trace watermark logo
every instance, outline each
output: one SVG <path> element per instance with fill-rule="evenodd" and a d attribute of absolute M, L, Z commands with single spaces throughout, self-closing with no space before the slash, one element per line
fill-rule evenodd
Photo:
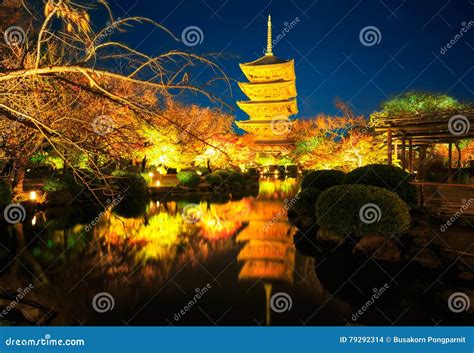
<path fill-rule="evenodd" d="M 469 200 L 464 199 L 462 200 L 462 204 L 463 204 L 460 209 L 449 218 L 444 224 L 440 226 L 440 232 L 444 232 L 461 217 L 464 212 L 473 204 L 474 204 L 474 198 L 467 199 Z"/>
<path fill-rule="evenodd" d="M 18 293 L 10 302 L 0 313 L 0 319 L 2 319 L 6 317 L 10 311 L 14 309 L 16 305 L 20 303 L 22 299 L 26 297 L 26 296 L 34 287 L 32 283 L 30 283 L 27 287 L 23 288 L 18 288 L 17 293 Z"/>
<path fill-rule="evenodd" d="M 454 115 L 449 119 L 448 124 L 448 129 L 451 134 L 455 136 L 461 136 L 467 133 L 470 129 L 470 123 L 467 117 L 463 115 Z"/>
<path fill-rule="evenodd" d="M 108 311 L 112 311 L 114 309 L 115 305 L 115 301 L 113 297 L 110 293 L 106 292 L 101 292 L 96 294 L 93 298 L 92 302 L 92 306 L 95 311 L 99 313 L 104 313 Z"/>
<path fill-rule="evenodd" d="M 461 28 L 458 33 L 454 35 L 454 36 L 445 46 L 440 48 L 440 54 L 442 55 L 446 54 L 448 50 L 452 48 L 464 35 L 466 33 L 474 26 L 474 20 L 473 22 L 472 20 L 468 22 L 464 21 L 461 24 Z M 474 0 L 469 0 L 472 1 Z"/>
<path fill-rule="evenodd" d="M 200 206 L 196 204 L 188 204 L 183 208 L 182 213 L 182 217 L 185 222 L 189 224 L 193 224 L 198 222 L 202 218 L 203 212 Z"/>
<path fill-rule="evenodd" d="M 353 314 L 351 318 L 354 322 L 358 320 L 375 302 L 377 300 L 389 289 L 389 287 L 388 283 L 386 283 L 380 288 L 375 288 L 374 287 L 372 296 L 365 302 L 363 306 L 354 313 Z"/>
<path fill-rule="evenodd" d="M 288 294 L 284 292 L 277 292 L 271 296 L 270 303 L 271 310 L 277 313 L 283 313 L 283 312 L 291 310 L 293 304 L 292 299 L 289 294 Z"/>
<path fill-rule="evenodd" d="M 186 46 L 193 47 L 202 44 L 204 37 L 203 31 L 199 27 L 195 26 L 187 26 L 182 32 L 181 37 L 182 41 Z"/>
<path fill-rule="evenodd" d="M 359 34 L 359 39 L 362 45 L 369 47 L 380 44 L 382 37 L 381 31 L 376 27 L 374 26 L 367 26 L 363 28 L 362 28 Z"/>
<path fill-rule="evenodd" d="M 291 130 L 291 122 L 287 116 L 283 115 L 278 115 L 280 116 L 275 116 L 272 120 L 270 125 L 272 133 L 275 135 L 279 136 L 288 134 Z"/>
<path fill-rule="evenodd" d="M 100 115 L 92 121 L 92 125 L 93 131 L 97 134 L 101 136 L 103 136 L 110 133 L 114 130 L 115 126 L 115 122 L 114 121 L 110 116 L 106 115 Z"/>
<path fill-rule="evenodd" d="M 359 217 L 362 222 L 366 224 L 371 224 L 380 221 L 382 213 L 378 205 L 377 205 L 373 203 L 369 203 L 362 206 L 359 211 Z"/>
<path fill-rule="evenodd" d="M 4 39 L 6 44 L 10 46 L 19 46 L 23 44 L 25 42 L 26 36 L 25 32 L 21 27 L 17 26 L 12 26 L 8 28 L 7 28 L 4 33 Z"/>
<path fill-rule="evenodd" d="M 16 224 L 24 221 L 26 217 L 26 211 L 24 207 L 20 204 L 16 203 L 12 203 L 5 208 L 4 213 L 4 218 L 8 223 L 12 224 Z"/>
<path fill-rule="evenodd" d="M 201 288 L 196 288 L 194 297 L 189 301 L 186 304 L 179 312 L 174 315 L 174 321 L 178 321 L 186 314 L 208 291 L 208 290 L 212 288 L 211 284 L 208 283 L 205 287 Z"/>
<path fill-rule="evenodd" d="M 460 313 L 468 310 L 470 306 L 470 302 L 469 298 L 465 293 L 459 292 L 454 292 L 448 299 L 448 307 L 451 312 L 456 313 Z"/>
<path fill-rule="evenodd" d="M 289 34 L 300 22 L 300 18 L 296 16 L 293 20 L 284 22 L 283 25 L 284 26 L 280 33 L 277 33 L 272 40 L 272 47 L 275 47 L 279 42 L 285 38 L 287 34 Z M 267 48 L 263 48 L 262 52 L 264 53 L 262 54 L 266 54 Z"/>

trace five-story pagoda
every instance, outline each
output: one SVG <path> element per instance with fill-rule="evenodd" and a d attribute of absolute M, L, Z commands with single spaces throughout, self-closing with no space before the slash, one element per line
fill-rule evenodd
<path fill-rule="evenodd" d="M 239 85 L 243 92 L 250 100 L 237 102 L 238 105 L 251 119 L 235 123 L 243 130 L 255 136 L 255 144 L 259 147 L 259 151 L 278 156 L 284 153 L 292 145 L 288 138 L 292 123 L 289 117 L 297 112 L 294 60 L 281 59 L 273 55 L 272 48 L 272 31 L 271 18 L 269 15 L 268 20 L 267 48 L 264 56 L 252 62 L 240 64 L 241 69 L 249 81 Z"/>

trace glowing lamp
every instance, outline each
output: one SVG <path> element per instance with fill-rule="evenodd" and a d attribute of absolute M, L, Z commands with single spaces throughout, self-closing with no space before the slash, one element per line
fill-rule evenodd
<path fill-rule="evenodd" d="M 29 199 L 31 200 L 35 200 L 37 199 L 37 195 L 36 191 L 31 191 L 29 195 Z"/>
<path fill-rule="evenodd" d="M 160 180 L 157 180 L 155 184 L 157 186 L 161 186 L 161 184 Z"/>

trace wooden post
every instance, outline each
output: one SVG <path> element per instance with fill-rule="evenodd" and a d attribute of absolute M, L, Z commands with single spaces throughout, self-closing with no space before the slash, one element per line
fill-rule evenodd
<path fill-rule="evenodd" d="M 452 176 L 452 142 L 449 142 L 448 147 L 448 183 L 451 182 Z"/>
<path fill-rule="evenodd" d="M 402 137 L 401 152 L 401 157 L 402 169 L 406 170 L 406 155 L 405 151 L 406 147 L 406 141 L 405 137 Z"/>
<path fill-rule="evenodd" d="M 409 140 L 409 173 L 412 174 L 413 174 L 413 142 L 411 138 Z"/>
<path fill-rule="evenodd" d="M 426 147 L 427 146 L 424 145 L 420 146 L 419 157 L 418 171 L 420 186 L 420 191 L 419 196 L 420 206 L 422 207 L 424 204 L 423 182 L 424 174 L 423 176 L 424 161 L 426 157 Z"/>
<path fill-rule="evenodd" d="M 392 133 L 391 129 L 388 129 L 387 134 L 387 161 L 388 165 L 392 165 Z"/>

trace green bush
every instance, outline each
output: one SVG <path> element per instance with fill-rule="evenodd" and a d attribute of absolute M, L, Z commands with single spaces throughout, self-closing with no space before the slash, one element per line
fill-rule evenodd
<path fill-rule="evenodd" d="M 222 178 L 225 183 L 227 179 L 230 175 L 230 173 L 226 170 L 217 170 L 213 173 L 219 174 Z"/>
<path fill-rule="evenodd" d="M 6 205 L 11 203 L 12 199 L 12 189 L 10 185 L 6 180 L 2 179 L 0 179 L 0 205 Z"/>
<path fill-rule="evenodd" d="M 257 177 L 259 176 L 259 172 L 257 168 L 248 168 L 246 173 L 252 177 Z"/>
<path fill-rule="evenodd" d="M 341 236 L 345 236 L 350 234 L 354 236 L 362 236 L 370 234 L 388 236 L 402 234 L 408 230 L 410 222 L 410 216 L 407 204 L 400 199 L 396 194 L 385 189 L 373 186 L 363 185 L 343 185 L 333 187 L 321 193 L 316 202 L 316 217 L 318 224 L 322 227 L 333 231 Z"/>
<path fill-rule="evenodd" d="M 244 183 L 244 175 L 240 172 L 235 172 L 231 173 L 225 182 L 230 184 L 233 183 L 237 183 L 241 184 Z"/>
<path fill-rule="evenodd" d="M 136 174 L 128 171 L 121 170 L 117 170 L 112 173 L 114 177 L 113 185 L 121 192 L 126 192 L 130 196 L 137 197 L 141 197 L 146 195 L 147 191 L 147 182 L 140 174 Z"/>
<path fill-rule="evenodd" d="M 205 176 L 205 181 L 212 187 L 214 187 L 222 185 L 223 181 L 222 177 L 218 174 L 216 173 L 212 173 Z"/>
<path fill-rule="evenodd" d="M 354 170 L 347 174 L 346 179 L 346 184 L 358 184 L 375 186 L 383 188 L 396 193 L 399 197 L 410 205 L 416 204 L 417 197 L 416 187 L 409 183 L 410 178 L 409 174 L 402 169 L 394 166 L 379 164 L 371 164 Z"/>
<path fill-rule="evenodd" d="M 341 171 L 337 170 L 318 170 L 316 171 L 309 171 L 304 177 L 301 184 L 301 188 L 303 189 L 310 188 L 308 187 L 324 190 L 334 186 L 343 184 L 345 179 L 345 173 Z"/>
<path fill-rule="evenodd" d="M 180 184 L 184 186 L 191 187 L 196 187 L 199 185 L 200 181 L 200 176 L 193 170 L 184 170 L 186 171 L 181 171 L 177 173 L 177 178 Z"/>
<path fill-rule="evenodd" d="M 290 220 L 300 215 L 310 216 L 315 218 L 315 207 L 316 201 L 321 193 L 320 189 L 310 187 L 305 189 L 298 193 L 294 199 L 296 201 L 288 208 L 288 216 Z"/>
<path fill-rule="evenodd" d="M 44 181 L 43 189 L 45 192 L 66 191 L 70 191 L 74 196 L 82 190 L 81 185 L 77 183 L 75 179 L 73 174 L 69 173 L 60 174 L 52 175 Z"/>

